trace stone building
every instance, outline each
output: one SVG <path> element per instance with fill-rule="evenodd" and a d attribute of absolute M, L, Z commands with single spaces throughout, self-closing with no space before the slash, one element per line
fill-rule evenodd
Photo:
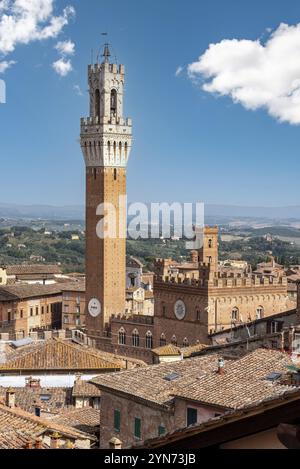
<path fill-rule="evenodd" d="M 72 329 L 81 328 L 85 326 L 85 296 L 86 290 L 85 281 L 80 281 L 61 285 L 62 297 L 62 329 Z"/>
<path fill-rule="evenodd" d="M 61 324 L 62 298 L 61 288 L 57 285 L 41 285 L 17 284 L 3 287 L 0 287 L 0 333 L 13 333 L 17 332 L 26 336 L 33 331 L 60 328 Z"/>
<path fill-rule="evenodd" d="M 186 359 L 181 361 L 150 366 L 143 369 L 104 375 L 91 380 L 101 389 L 100 448 L 109 448 L 111 440 L 116 438 L 121 442 L 122 448 L 128 448 L 135 445 L 139 442 L 171 433 L 179 429 L 206 422 L 232 411 L 241 411 L 250 405 L 254 406 L 297 392 L 299 396 L 299 390 L 288 384 L 289 368 L 293 363 L 288 355 L 279 351 L 259 349 L 238 359 L 225 359 L 218 354 L 213 354 Z"/>

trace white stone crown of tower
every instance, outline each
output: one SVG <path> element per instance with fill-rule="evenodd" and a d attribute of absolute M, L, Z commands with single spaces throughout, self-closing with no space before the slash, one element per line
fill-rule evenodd
<path fill-rule="evenodd" d="M 111 64 L 106 59 L 100 64 L 89 65 L 88 69 L 88 73 L 90 100 L 90 115 L 87 119 L 81 118 L 81 146 L 86 165 L 90 167 L 126 167 L 131 150 L 132 140 L 132 122 L 130 118 L 124 119 L 123 114 L 124 85 L 125 77 L 125 69 L 124 65 Z"/>

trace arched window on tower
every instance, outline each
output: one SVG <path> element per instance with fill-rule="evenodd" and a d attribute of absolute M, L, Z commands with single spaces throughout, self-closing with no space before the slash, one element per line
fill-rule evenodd
<path fill-rule="evenodd" d="M 119 154 L 120 158 L 122 154 L 122 144 L 123 143 L 119 142 Z"/>
<path fill-rule="evenodd" d="M 171 341 L 171 343 L 175 346 L 177 346 L 177 339 L 175 335 L 173 335 Z"/>
<path fill-rule="evenodd" d="M 151 331 L 148 331 L 146 334 L 146 348 L 148 349 L 152 349 L 153 347 L 153 337 Z"/>
<path fill-rule="evenodd" d="M 127 158 L 128 154 L 128 145 L 126 141 L 125 143 L 125 158 Z"/>
<path fill-rule="evenodd" d="M 101 118 L 100 117 L 100 93 L 99 89 L 96 89 L 95 94 L 95 117 Z"/>
<path fill-rule="evenodd" d="M 187 338 L 185 337 L 183 341 L 183 347 L 189 347 L 189 342 Z"/>
<path fill-rule="evenodd" d="M 114 158 L 116 158 L 116 143 L 114 140 L 113 146 L 114 154 Z"/>
<path fill-rule="evenodd" d="M 123 327 L 119 330 L 118 337 L 118 341 L 119 345 L 126 345 L 126 332 L 124 328 Z"/>
<path fill-rule="evenodd" d="M 132 333 L 132 345 L 135 347 L 139 347 L 139 333 L 137 329 L 135 329 Z"/>
<path fill-rule="evenodd" d="M 165 346 L 166 344 L 166 337 L 164 333 L 162 333 L 160 337 L 160 346 Z"/>
<path fill-rule="evenodd" d="M 117 108 L 117 93 L 115 89 L 114 88 L 111 92 L 111 114 L 114 115 L 116 114 Z"/>
<path fill-rule="evenodd" d="M 118 169 L 114 168 L 114 181 L 118 180 L 117 179 L 117 170 Z"/>
<path fill-rule="evenodd" d="M 212 239 L 209 239 L 208 242 L 208 247 L 211 248 L 212 248 L 213 244 Z"/>
<path fill-rule="evenodd" d="M 108 150 L 108 156 L 110 156 L 111 150 L 111 144 L 109 140 L 107 144 Z"/>

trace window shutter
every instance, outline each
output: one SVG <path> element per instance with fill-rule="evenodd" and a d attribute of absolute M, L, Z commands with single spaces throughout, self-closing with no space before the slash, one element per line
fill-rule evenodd
<path fill-rule="evenodd" d="M 114 427 L 115 431 L 119 432 L 120 430 L 120 423 L 121 417 L 120 412 L 119 410 L 115 410 L 114 413 Z"/>
<path fill-rule="evenodd" d="M 134 434 L 136 438 L 141 438 L 141 419 L 139 418 L 135 418 L 135 421 Z"/>

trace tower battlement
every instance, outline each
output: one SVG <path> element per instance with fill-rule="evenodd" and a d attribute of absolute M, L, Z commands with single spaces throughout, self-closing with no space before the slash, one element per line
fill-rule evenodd
<path fill-rule="evenodd" d="M 163 275 L 158 275 L 155 280 L 160 283 L 171 284 L 180 284 L 192 286 L 196 288 L 203 287 L 226 288 L 264 287 L 269 286 L 287 286 L 287 279 L 285 276 L 275 277 L 271 277 L 248 274 L 238 274 L 234 275 L 230 274 L 228 275 L 219 273 L 219 276 L 210 275 L 209 278 L 196 278 L 191 274 Z"/>

